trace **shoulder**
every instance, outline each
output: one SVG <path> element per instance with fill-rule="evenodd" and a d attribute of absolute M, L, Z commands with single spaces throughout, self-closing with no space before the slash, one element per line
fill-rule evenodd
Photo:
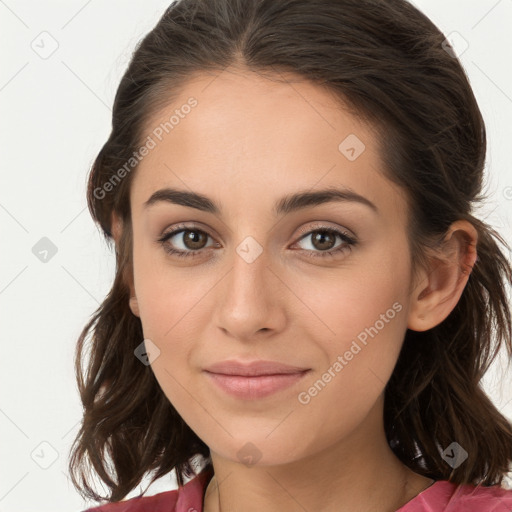
<path fill-rule="evenodd" d="M 212 470 L 205 469 L 189 481 L 182 487 L 175 490 L 167 491 L 150 496 L 141 496 L 132 498 L 125 501 L 109 503 L 88 509 L 82 512 L 188 512 L 191 510 L 198 512 L 202 512 L 203 495 L 206 487 L 213 474 Z"/>
<path fill-rule="evenodd" d="M 446 480 L 439 480 L 423 491 L 396 512 L 425 512 L 429 511 L 464 512 L 512 512 L 512 490 L 508 490 L 497 485 L 493 486 L 476 486 L 468 484 L 456 484 Z"/>
<path fill-rule="evenodd" d="M 179 490 L 173 490 L 171 491 L 164 492 L 151 496 L 146 496 L 136 497 L 123 501 L 109 503 L 88 509 L 84 512 L 154 512 L 175 512 L 178 495 Z"/>
<path fill-rule="evenodd" d="M 453 484 L 454 488 L 454 496 L 467 512 L 482 512 L 486 511 L 499 512 L 512 512 L 512 491 L 499 486 L 477 486 L 469 485 L 457 486 Z"/>

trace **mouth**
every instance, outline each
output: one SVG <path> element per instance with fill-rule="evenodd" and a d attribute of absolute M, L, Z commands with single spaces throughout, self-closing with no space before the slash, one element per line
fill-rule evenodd
<path fill-rule="evenodd" d="M 221 390 L 229 395 L 240 399 L 249 400 L 260 399 L 288 389 L 303 379 L 305 375 L 309 373 L 310 369 L 299 370 L 295 369 L 286 373 L 262 374 L 244 375 L 219 373 L 203 370 L 207 377 Z"/>
<path fill-rule="evenodd" d="M 254 377 L 266 375 L 283 375 L 299 373 L 311 369 L 306 367 L 300 367 L 274 361 L 264 360 L 257 360 L 247 361 L 233 359 L 215 363 L 203 369 L 214 374 L 233 375 L 248 377 Z"/>

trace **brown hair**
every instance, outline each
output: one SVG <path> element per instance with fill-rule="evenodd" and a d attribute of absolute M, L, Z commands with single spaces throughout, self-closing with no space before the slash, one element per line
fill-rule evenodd
<path fill-rule="evenodd" d="M 146 139 L 145 128 L 151 116 L 172 101 L 194 73 L 219 72 L 229 66 L 267 74 L 273 81 L 289 71 L 330 91 L 361 118 L 377 128 L 385 175 L 404 189 L 409 205 L 409 240 L 415 269 L 427 264 L 426 256 L 454 220 L 467 219 L 478 231 L 478 257 L 457 306 L 443 322 L 426 332 L 407 331 L 397 365 L 386 387 L 384 421 L 388 442 L 401 461 L 415 472 L 437 480 L 487 485 L 501 484 L 512 460 L 512 426 L 485 394 L 479 382 L 503 345 L 512 356 L 510 307 L 505 288 L 512 280 L 512 269 L 498 243 L 508 247 L 499 234 L 471 214 L 473 206 L 485 198 L 481 195 L 487 136 L 481 113 L 461 64 L 444 46 L 445 35 L 423 14 L 404 0 L 178 0 L 168 8 L 154 28 L 139 43 L 119 86 L 114 102 L 111 134 L 95 159 L 89 178 L 88 206 L 108 241 L 112 242 L 111 212 L 117 212 L 125 225 L 116 254 L 116 273 L 112 289 L 79 336 L 75 361 L 78 385 L 84 413 L 82 426 L 73 444 L 69 467 L 74 485 L 85 498 L 104 499 L 91 488 L 89 476 L 91 466 L 110 489 L 108 501 L 120 501 L 152 470 L 153 480 L 175 469 L 179 485 L 195 473 L 188 459 L 199 453 L 208 460 L 210 448 L 189 428 L 165 396 L 152 371 L 134 356 L 134 349 L 144 340 L 140 320 L 129 309 L 132 250 L 129 190 L 135 169 L 120 180 L 118 171 Z M 469 453 L 466 461 L 454 470 L 443 460 L 440 451 L 456 440 Z"/>

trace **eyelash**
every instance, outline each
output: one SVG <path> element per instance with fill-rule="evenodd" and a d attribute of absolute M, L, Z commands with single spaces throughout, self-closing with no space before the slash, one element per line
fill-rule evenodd
<path fill-rule="evenodd" d="M 357 244 L 356 240 L 345 232 L 329 227 L 323 226 L 319 226 L 300 235 L 299 241 L 316 232 L 325 232 L 339 236 L 345 243 L 334 249 L 327 251 L 318 251 L 304 250 L 308 253 L 308 257 L 316 258 L 318 257 L 322 258 L 331 257 L 346 250 L 350 250 Z M 182 258 L 195 257 L 205 249 L 184 251 L 174 249 L 167 244 L 167 241 L 174 236 L 185 231 L 199 232 L 203 233 L 212 238 L 206 231 L 197 228 L 193 226 L 188 226 L 180 225 L 174 230 L 165 234 L 157 240 L 168 254 Z"/>

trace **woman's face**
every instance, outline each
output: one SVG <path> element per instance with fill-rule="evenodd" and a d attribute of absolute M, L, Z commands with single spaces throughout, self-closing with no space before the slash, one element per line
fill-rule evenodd
<path fill-rule="evenodd" d="M 147 149 L 134 177 L 131 190 L 135 297 L 131 311 L 140 316 L 152 367 L 162 389 L 184 420 L 217 455 L 235 461 L 273 465 L 295 461 L 349 439 L 355 447 L 381 426 L 384 388 L 393 371 L 408 323 L 411 264 L 406 232 L 407 213 L 405 199 L 397 187 L 384 177 L 374 134 L 356 118 L 341 109 L 330 94 L 308 82 L 276 83 L 255 74 L 238 74 L 226 70 L 218 76 L 198 75 L 185 88 L 178 99 L 147 126 Z M 290 377 L 215 377 L 204 369 L 226 360 L 245 362 L 259 360 L 272 361 L 308 370 Z M 168 188 L 188 195 L 188 205 L 181 204 L 185 196 L 162 191 Z M 170 248 L 190 255 L 184 258 L 168 252 Z M 336 196 L 318 193 L 327 189 L 339 191 Z M 233 389 L 231 393 L 219 384 L 222 380 Z"/>

